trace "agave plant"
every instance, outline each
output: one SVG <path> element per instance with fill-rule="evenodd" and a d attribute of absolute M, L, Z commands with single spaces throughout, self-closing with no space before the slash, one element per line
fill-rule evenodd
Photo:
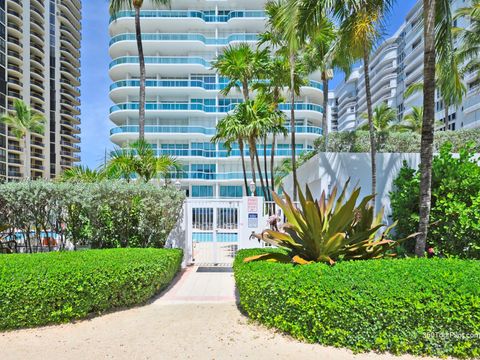
<path fill-rule="evenodd" d="M 286 193 L 283 201 L 275 192 L 273 196 L 275 201 L 282 209 L 287 220 L 283 227 L 283 232 L 271 230 L 266 230 L 255 237 L 287 251 L 287 254 L 269 253 L 246 258 L 245 262 L 261 260 L 280 262 L 291 262 L 299 264 L 307 264 L 315 262 L 322 262 L 332 264 L 339 260 L 370 259 L 396 255 L 389 252 L 403 240 L 398 241 L 388 240 L 387 236 L 396 223 L 388 227 L 382 223 L 383 210 L 375 216 L 371 201 L 375 195 L 370 195 L 362 199 L 357 207 L 356 203 L 360 194 L 360 188 L 355 188 L 349 198 L 345 195 L 350 181 L 347 181 L 341 194 L 337 197 L 338 187 L 334 187 L 328 199 L 324 190 L 320 199 L 315 201 L 307 185 L 305 197 L 300 188 L 298 190 L 301 209 L 296 206 Z M 380 232 L 382 228 L 386 229 Z"/>

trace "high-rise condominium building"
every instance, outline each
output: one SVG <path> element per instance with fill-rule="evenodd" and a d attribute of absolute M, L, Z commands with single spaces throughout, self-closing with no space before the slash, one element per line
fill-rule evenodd
<path fill-rule="evenodd" d="M 52 178 L 79 162 L 80 125 L 80 90 L 81 0 L 1 0 L 0 5 L 0 112 L 13 111 L 14 99 L 21 99 L 35 111 L 46 118 L 45 130 L 44 134 L 34 133 L 24 139 L 18 139 L 4 125 L 0 125 L 0 180 L 17 180 L 24 177 L 39 178 Z M 25 151 L 28 146 L 30 151 Z"/>
<path fill-rule="evenodd" d="M 234 146 L 230 154 L 222 143 L 213 145 L 210 140 L 215 133 L 216 124 L 241 101 L 241 92 L 233 91 L 227 97 L 220 94 L 228 80 L 221 77 L 211 68 L 212 62 L 227 46 L 245 42 L 256 48 L 258 34 L 265 30 L 264 1 L 241 0 L 173 0 L 169 9 L 155 9 L 146 3 L 141 12 L 142 36 L 146 62 L 146 139 L 154 148 L 158 154 L 170 154 L 180 159 L 184 166 L 184 173 L 180 175 L 182 185 L 191 197 L 236 197 L 244 195 L 242 166 L 238 146 Z M 110 24 L 110 53 L 112 60 L 110 67 L 110 76 L 112 80 L 110 95 L 113 102 L 110 118 L 114 125 L 111 131 L 111 140 L 118 145 L 127 145 L 138 138 L 139 80 L 139 66 L 133 10 L 124 10 Z M 296 112 L 297 154 L 313 148 L 313 142 L 321 133 L 322 107 L 323 95 L 319 77 L 314 73 L 309 85 L 303 88 L 295 106 Z M 276 150 L 277 160 L 291 156 L 290 137 L 278 137 Z M 288 115 L 290 108 L 288 104 L 280 104 L 281 109 Z M 263 158 L 263 148 L 259 143 L 258 148 L 259 154 Z M 271 146 L 267 145 L 267 155 L 271 153 Z M 246 171 L 250 172 L 249 160 Z"/>
<path fill-rule="evenodd" d="M 385 41 L 372 53 L 370 62 L 372 101 L 374 107 L 384 102 L 397 110 L 399 120 L 411 112 L 413 106 L 423 106 L 423 92 L 417 92 L 405 98 L 405 90 L 411 85 L 423 81 L 423 11 L 422 2 L 418 1 L 407 15 L 404 23 L 394 35 Z M 353 71 L 351 75 L 336 88 L 335 96 L 338 107 L 338 131 L 353 130 L 365 122 L 363 115 L 366 111 L 365 89 L 363 67 L 359 67 Z M 480 100 L 479 83 L 476 73 L 468 73 L 463 80 L 468 90 L 461 105 L 449 107 L 449 130 L 480 127 Z M 436 92 L 436 119 L 445 123 L 445 108 L 440 94 Z M 471 5 L 471 0 L 453 0 L 451 4 L 453 13 L 460 7 L 465 7 Z M 461 18 L 455 21 L 455 25 L 461 27 L 468 27 L 468 22 Z"/>

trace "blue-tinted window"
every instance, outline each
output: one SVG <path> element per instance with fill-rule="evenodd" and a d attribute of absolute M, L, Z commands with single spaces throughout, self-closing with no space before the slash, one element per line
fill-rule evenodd
<path fill-rule="evenodd" d="M 241 186 L 220 186 L 220 197 L 234 198 L 243 196 L 243 187 Z"/>
<path fill-rule="evenodd" d="M 213 186 L 207 186 L 193 185 L 192 188 L 192 197 L 213 197 Z"/>

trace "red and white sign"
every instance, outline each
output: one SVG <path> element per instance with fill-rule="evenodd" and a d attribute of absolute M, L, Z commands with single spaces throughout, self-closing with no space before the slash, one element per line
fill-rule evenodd
<path fill-rule="evenodd" d="M 256 197 L 249 197 L 247 203 L 247 212 L 250 213 L 254 213 L 258 212 L 258 198 Z"/>

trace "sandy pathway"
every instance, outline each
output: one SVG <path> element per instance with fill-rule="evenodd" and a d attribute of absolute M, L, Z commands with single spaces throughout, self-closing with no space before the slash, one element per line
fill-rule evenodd
<path fill-rule="evenodd" d="M 302 343 L 260 326 L 251 324 L 248 319 L 240 314 L 234 302 L 232 273 L 214 274 L 196 273 L 190 268 L 168 292 L 150 304 L 145 306 L 109 314 L 89 320 L 71 324 L 10 332 L 0 334 L 0 359 L 130 359 L 320 359 L 324 360 L 333 359 L 414 359 L 408 356 L 400 357 L 373 354 L 353 355 L 350 351 Z"/>

